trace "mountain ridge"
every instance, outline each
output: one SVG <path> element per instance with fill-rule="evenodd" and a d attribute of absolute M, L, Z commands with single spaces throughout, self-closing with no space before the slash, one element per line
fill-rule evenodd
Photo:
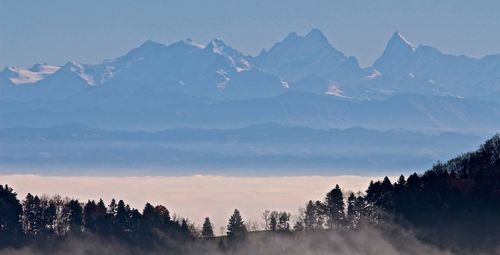
<path fill-rule="evenodd" d="M 398 30 L 392 35 L 380 57 L 370 67 L 361 68 L 356 58 L 345 54 L 334 48 L 325 35 L 318 29 L 313 29 L 303 37 L 293 32 L 268 50 L 264 50 L 256 56 L 245 55 L 216 37 L 205 45 L 186 39 L 167 45 L 149 40 L 122 56 L 93 65 L 69 62 L 61 68 L 53 65 L 50 72 L 35 72 L 34 69 L 9 67 L 0 72 L 1 98 L 27 101 L 38 98 L 65 97 L 81 92 L 77 89 L 59 93 L 55 96 L 44 95 L 56 89 L 19 89 L 18 86 L 26 85 L 63 87 L 60 83 L 71 83 L 67 81 L 46 82 L 51 77 L 65 72 L 64 76 L 79 76 L 89 87 L 115 83 L 126 84 L 146 84 L 149 89 L 159 89 L 222 100 L 246 99 L 285 93 L 288 89 L 327 95 L 369 99 L 381 98 L 400 93 L 411 93 L 473 98 L 480 100 L 498 100 L 495 95 L 500 95 L 500 54 L 492 54 L 479 59 L 442 53 L 435 48 L 423 45 L 414 46 Z M 36 90 L 26 94 L 25 90 Z"/>

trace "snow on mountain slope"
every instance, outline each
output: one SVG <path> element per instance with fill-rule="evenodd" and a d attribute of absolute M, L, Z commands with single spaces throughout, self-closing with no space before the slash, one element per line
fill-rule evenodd
<path fill-rule="evenodd" d="M 314 29 L 304 36 L 300 36 L 295 33 L 291 33 L 282 41 L 276 44 L 269 50 L 263 50 L 254 60 L 255 64 L 260 68 L 268 72 L 276 74 L 282 78 L 291 81 L 296 81 L 304 79 L 310 76 L 320 76 L 334 80 L 341 81 L 347 78 L 358 77 L 364 73 L 357 61 L 355 57 L 348 57 L 333 47 L 319 29 Z"/>
<path fill-rule="evenodd" d="M 499 95 L 500 91 L 500 55 L 492 55 L 481 59 L 445 54 L 432 47 L 423 45 L 416 47 L 411 44 L 400 34 L 396 32 L 389 41 L 386 48 L 381 56 L 376 61 L 373 67 L 381 74 L 373 80 L 375 87 L 389 91 L 393 94 L 410 92 L 428 95 L 441 95 L 482 99 L 496 99 L 490 95 Z"/>
<path fill-rule="evenodd" d="M 204 46 L 187 39 L 167 46 L 152 41 L 148 41 L 121 57 L 92 66 L 87 67 L 98 77 L 100 83 L 115 87 L 118 91 L 123 90 L 150 89 L 172 93 L 183 93 L 195 96 L 222 99 L 239 99 L 274 95 L 276 90 L 281 88 L 280 82 L 274 77 L 268 75 L 259 70 L 253 69 L 246 56 L 229 46 L 219 39 L 214 39 Z M 266 84 L 269 89 L 262 88 L 261 84 Z M 251 75 L 244 72 L 251 72 Z"/>
<path fill-rule="evenodd" d="M 153 95 L 183 94 L 194 97 L 202 97 L 214 100 L 236 100 L 275 96 L 292 90 L 331 96 L 364 99 L 380 99 L 403 93 L 471 98 L 481 100 L 500 100 L 500 55 L 487 56 L 481 59 L 445 54 L 429 46 L 415 46 L 397 31 L 393 34 L 380 58 L 370 68 L 362 69 L 354 57 L 348 57 L 333 47 L 319 30 L 314 29 L 304 36 L 291 33 L 282 41 L 255 57 L 247 56 L 218 39 L 214 39 L 203 46 L 189 39 L 166 45 L 149 40 L 122 56 L 93 65 L 70 62 L 62 67 L 46 65 L 36 65 L 30 68 L 9 67 L 0 73 L 0 98 L 11 100 L 51 99 L 74 98 L 82 92 L 88 102 L 89 97 L 125 98 L 136 101 L 133 97 L 146 94 Z"/>
<path fill-rule="evenodd" d="M 50 75 L 56 72 L 60 67 L 46 64 L 35 64 L 32 68 L 12 67 L 7 67 L 3 70 L 1 75 L 5 76 L 9 79 L 11 83 L 15 85 L 22 84 L 34 83 L 45 78 Z"/>

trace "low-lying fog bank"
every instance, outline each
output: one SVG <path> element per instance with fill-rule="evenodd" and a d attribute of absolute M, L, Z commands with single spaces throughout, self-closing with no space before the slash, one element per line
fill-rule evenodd
<path fill-rule="evenodd" d="M 165 205 L 172 213 L 188 218 L 199 226 L 203 221 L 204 217 L 211 217 L 216 234 L 220 234 L 220 227 L 225 227 L 228 219 L 235 207 L 242 212 L 244 220 L 256 223 L 260 227 L 260 215 L 265 210 L 286 210 L 293 214 L 309 200 L 323 199 L 325 194 L 338 183 L 344 190 L 359 191 L 364 191 L 371 180 L 382 179 L 378 177 L 346 176 L 259 177 L 244 177 L 204 176 L 200 175 L 180 177 L 147 176 L 141 177 L 100 177 L 90 176 L 70 177 L 25 175 L 0 175 L 0 183 L 10 185 L 18 194 L 18 198 L 23 199 L 28 192 L 39 195 L 43 194 L 67 196 L 80 199 L 83 203 L 90 199 L 96 199 L 103 198 L 107 204 L 113 198 L 122 199 L 133 207 L 142 209 L 146 202 Z"/>

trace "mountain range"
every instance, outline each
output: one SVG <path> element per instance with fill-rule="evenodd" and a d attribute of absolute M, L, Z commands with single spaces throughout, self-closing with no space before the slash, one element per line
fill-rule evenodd
<path fill-rule="evenodd" d="M 217 100 L 236 100 L 275 96 L 290 91 L 299 91 L 323 95 L 361 99 L 380 99 L 403 93 L 414 93 L 430 96 L 444 96 L 485 100 L 498 100 L 500 91 L 500 55 L 490 55 L 480 59 L 444 54 L 432 47 L 423 45 L 414 46 L 398 32 L 394 33 L 382 54 L 371 67 L 361 68 L 355 57 L 348 56 L 333 47 L 320 30 L 314 29 L 304 36 L 291 33 L 281 42 L 255 56 L 248 56 L 226 44 L 221 39 L 214 39 L 204 46 L 188 39 L 166 46 L 149 40 L 122 56 L 96 64 L 85 64 L 69 62 L 62 66 L 35 64 L 32 68 L 6 67 L 0 74 L 1 99 L 23 101 L 35 99 L 62 99 L 91 91 L 95 94 L 106 93 L 107 87 L 119 96 L 141 89 L 146 89 L 166 93 L 178 93 Z"/>
<path fill-rule="evenodd" d="M 188 38 L 167 46 L 149 40 L 122 56 L 96 64 L 86 64 L 69 62 L 62 66 L 37 64 L 30 68 L 6 67 L 0 75 L 0 128 L 19 126 L 49 126 L 75 122 L 103 128 L 158 130 L 183 126 L 211 128 L 231 128 L 270 122 L 296 126 L 308 126 L 316 128 L 339 128 L 360 127 L 376 129 L 398 128 L 422 131 L 452 131 L 488 134 L 497 131 L 500 123 L 500 55 L 492 55 L 479 59 L 444 54 L 429 46 L 414 46 L 398 32 L 394 33 L 382 54 L 371 67 L 361 68 L 355 57 L 348 56 L 333 47 L 325 36 L 317 28 L 302 36 L 292 33 L 269 49 L 255 56 L 248 56 L 226 44 L 220 39 L 214 39 L 204 46 Z"/>
<path fill-rule="evenodd" d="M 499 131 L 500 123 L 500 55 L 491 55 L 480 59 L 445 54 L 429 46 L 414 46 L 398 32 L 394 33 L 380 57 L 369 67 L 361 67 L 356 59 L 337 50 L 319 30 L 314 29 L 305 35 L 290 34 L 284 39 L 256 56 L 249 56 L 226 44 L 220 39 L 214 39 L 205 45 L 187 39 L 168 45 L 147 41 L 122 56 L 95 64 L 69 62 L 63 65 L 37 64 L 29 68 L 7 66 L 0 74 L 0 170 L 49 168 L 80 167 L 85 168 L 137 166 L 141 170 L 165 167 L 198 169 L 273 168 L 300 169 L 322 174 L 334 168 L 367 173 L 371 170 L 406 168 L 427 168 L 436 159 L 450 157 L 456 152 L 470 150 L 484 138 Z"/>

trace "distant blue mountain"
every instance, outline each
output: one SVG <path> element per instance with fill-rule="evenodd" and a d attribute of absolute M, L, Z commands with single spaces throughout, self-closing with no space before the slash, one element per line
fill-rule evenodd
<path fill-rule="evenodd" d="M 31 101 L 27 103 L 15 104 L 8 102 L 0 103 L 0 127 L 31 126 L 49 126 L 77 122 L 101 128 L 154 130 L 177 127 L 232 128 L 269 122 L 274 122 L 287 125 L 321 128 L 338 128 L 361 127 L 380 130 L 397 128 L 430 132 L 452 131 L 483 134 L 490 134 L 497 131 L 500 126 L 500 103 L 485 102 L 447 97 L 430 97 L 412 94 L 403 94 L 380 100 L 360 100 L 298 92 L 289 92 L 279 96 L 235 101 L 216 101 L 179 94 L 167 93 L 153 93 L 147 90 L 132 91 L 117 98 L 113 96 L 112 90 L 102 93 L 106 86 L 95 88 L 77 97 L 55 101 Z"/>
<path fill-rule="evenodd" d="M 361 68 L 355 58 L 338 51 L 319 30 L 315 29 L 303 36 L 291 33 L 283 40 L 256 56 L 247 56 L 216 37 L 204 46 L 188 39 L 168 45 L 147 41 L 122 56 L 95 64 L 69 62 L 62 66 L 38 64 L 28 68 L 7 66 L 0 74 L 0 148 L 0 165 L 5 167 L 58 166 L 146 166 L 194 169 L 205 165 L 209 168 L 229 169 L 238 166 L 253 168 L 266 167 L 280 169 L 388 169 L 429 166 L 434 160 L 454 155 L 444 153 L 464 151 L 480 141 L 475 136 L 486 137 L 500 129 L 500 55 L 492 55 L 479 59 L 445 54 L 432 47 L 412 44 L 398 32 L 394 33 L 382 54 L 371 67 Z M 85 126 L 74 126 L 67 123 L 80 123 Z"/>
<path fill-rule="evenodd" d="M 378 99 L 402 93 L 415 93 L 430 96 L 445 96 L 483 100 L 498 100 L 500 93 L 500 55 L 491 55 L 480 59 L 444 54 L 434 48 L 427 46 L 414 46 L 398 32 L 394 33 L 382 54 L 371 67 L 361 69 L 355 57 L 349 57 L 333 47 L 325 36 L 318 29 L 314 29 L 304 36 L 291 33 L 283 40 L 268 50 L 263 50 L 257 57 L 248 56 L 229 46 L 220 39 L 214 39 L 204 46 L 189 39 L 177 42 L 167 46 L 153 41 L 147 41 L 125 55 L 96 64 L 83 64 L 70 62 L 61 67 L 39 64 L 30 68 L 8 67 L 0 73 L 0 97 L 4 100 L 28 101 L 34 99 L 59 99 L 76 96 L 95 87 L 110 87 L 114 97 L 121 97 L 123 93 L 134 93 L 138 90 L 149 90 L 153 93 L 180 93 L 192 96 L 209 98 L 215 100 L 236 100 L 275 96 L 293 90 L 342 97 L 365 99 Z"/>
<path fill-rule="evenodd" d="M 154 174 L 223 174 L 228 173 L 234 175 L 324 174 L 361 174 L 400 173 L 401 169 L 408 170 L 425 169 L 439 159 L 449 158 L 464 150 L 473 150 L 481 141 L 482 137 L 453 133 L 444 133 L 433 135 L 400 130 L 378 131 L 359 128 L 322 130 L 303 127 L 290 127 L 270 123 L 241 128 L 221 130 L 211 129 L 178 128 L 152 132 L 97 129 L 78 124 L 69 124 L 47 128 L 18 127 L 0 130 L 0 168 L 3 173 L 27 171 L 31 173 L 63 173 L 68 170 L 67 174 L 115 173 Z"/>

